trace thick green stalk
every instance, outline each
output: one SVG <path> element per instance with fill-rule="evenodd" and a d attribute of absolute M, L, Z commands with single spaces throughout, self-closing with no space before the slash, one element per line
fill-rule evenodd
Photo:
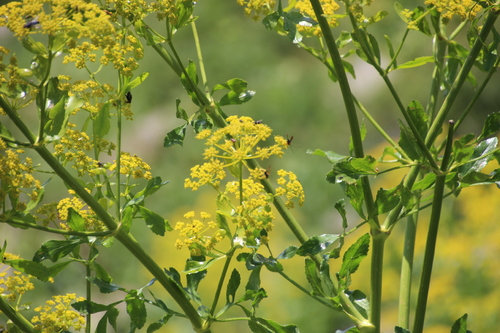
<path fill-rule="evenodd" d="M 187 318 L 191 321 L 193 327 L 196 332 L 210 332 L 210 328 L 206 326 L 205 320 L 201 318 L 197 311 L 191 303 L 188 297 L 182 288 L 169 278 L 166 274 L 150 256 L 143 249 L 133 236 L 118 228 L 118 224 L 107 212 L 79 182 L 63 167 L 46 147 L 35 145 L 34 149 L 59 177 L 94 211 L 97 216 L 106 226 L 110 230 L 116 230 L 115 237 L 125 246 L 158 281 L 172 297 L 182 309 Z M 0 95 L 0 105 L 8 116 L 16 125 L 22 122 L 15 111 L 11 109 Z M 34 139 L 33 135 L 26 126 L 17 126 L 30 141 Z"/>
<path fill-rule="evenodd" d="M 380 332 L 381 320 L 382 289 L 383 275 L 383 263 L 385 242 L 389 235 L 389 234 L 372 229 L 371 235 L 372 237 L 371 262 L 370 281 L 371 286 L 370 303 L 370 315 L 369 319 L 376 329 L 375 332 Z"/>
<path fill-rule="evenodd" d="M 223 270 L 219 279 L 219 281 L 210 311 L 210 312 L 212 316 L 216 313 L 215 312 L 220 295 L 221 294 L 224 283 L 225 278 L 227 274 L 230 264 L 232 258 L 236 249 L 236 247 L 232 247 L 228 253 L 226 255 L 226 259 L 224 265 Z"/>
<path fill-rule="evenodd" d="M 436 116 L 430 128 L 425 140 L 427 147 L 432 146 L 435 140 L 440 133 L 442 128 L 442 125 L 460 91 L 461 87 L 467 78 L 477 57 L 485 43 L 487 37 L 490 33 L 494 26 L 494 24 L 500 13 L 497 2 L 491 9 L 481 29 L 479 36 L 475 42 L 457 77 L 453 83 L 448 94 Z"/>
<path fill-rule="evenodd" d="M 452 144 L 453 128 L 454 122 L 450 121 L 450 125 L 448 131 L 448 141 L 443 158 L 440 173 L 436 175 L 436 180 L 434 190 L 434 194 L 430 220 L 425 251 L 420 284 L 415 314 L 413 333 L 422 333 L 423 329 L 426 311 L 428 294 L 429 291 L 438 232 L 438 229 L 441 216 L 442 203 L 444 198 L 444 191 L 449 160 L 452 152 Z"/>
<path fill-rule="evenodd" d="M 26 333 L 35 333 L 33 325 L 23 316 L 11 306 L 6 301 L 4 297 L 0 296 L 0 311 L 6 316 L 19 328 Z"/>
<path fill-rule="evenodd" d="M 406 218 L 406 224 L 404 244 L 401 270 L 398 315 L 398 326 L 409 330 L 411 291 L 411 285 L 413 269 L 414 252 L 418 214 L 412 214 Z"/>
<path fill-rule="evenodd" d="M 429 123 L 431 123 L 435 116 L 437 105 L 438 97 L 439 99 L 440 88 L 442 81 L 444 65 L 444 59 L 448 43 L 445 37 L 438 32 L 434 37 L 434 63 L 435 63 L 430 92 L 429 93 L 429 99 L 426 112 L 429 116 Z"/>

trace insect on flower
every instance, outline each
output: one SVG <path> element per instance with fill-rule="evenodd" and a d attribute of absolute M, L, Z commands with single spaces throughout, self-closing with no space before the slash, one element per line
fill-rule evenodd
<path fill-rule="evenodd" d="M 40 22 L 38 20 L 38 18 L 34 18 L 30 16 L 28 16 L 25 18 L 26 22 L 23 26 L 23 28 L 28 29 L 37 28 L 40 24 Z"/>
<path fill-rule="evenodd" d="M 130 91 L 128 91 L 125 95 L 125 103 L 131 103 L 132 101 L 132 95 Z"/>
<path fill-rule="evenodd" d="M 261 120 L 258 120 L 254 121 L 254 124 L 261 124 L 264 122 Z"/>
<path fill-rule="evenodd" d="M 294 137 L 293 136 L 289 137 L 288 136 L 287 134 L 287 138 L 286 142 L 287 140 L 287 145 L 290 146 Z"/>
<path fill-rule="evenodd" d="M 269 167 L 267 169 L 263 171 L 264 173 L 265 178 L 268 179 L 269 179 L 270 176 L 271 166 L 267 166 Z"/>

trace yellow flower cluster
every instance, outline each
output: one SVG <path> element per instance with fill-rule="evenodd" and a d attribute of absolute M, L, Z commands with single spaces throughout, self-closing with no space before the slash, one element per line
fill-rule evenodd
<path fill-rule="evenodd" d="M 273 155 L 281 157 L 289 145 L 289 141 L 281 136 L 274 136 L 274 144 L 264 147 L 258 146 L 261 141 L 265 141 L 271 136 L 272 130 L 260 121 L 255 121 L 249 117 L 240 117 L 232 116 L 227 118 L 228 126 L 215 130 L 203 130 L 196 137 L 200 139 L 205 139 L 207 146 L 204 151 L 204 159 L 209 161 L 191 168 L 190 178 L 185 179 L 185 187 L 195 190 L 204 185 L 210 185 L 218 191 L 219 213 L 232 221 L 236 228 L 232 239 L 250 246 L 255 246 L 268 242 L 267 232 L 272 230 L 275 217 L 270 206 L 276 195 L 267 192 L 260 181 L 270 177 L 269 170 L 258 168 L 251 168 L 246 161 L 253 159 L 266 159 Z M 276 196 L 286 196 L 286 205 L 289 209 L 294 207 L 293 200 L 297 199 L 300 206 L 304 201 L 304 194 L 302 186 L 293 173 L 280 170 Z M 186 246 L 205 255 L 204 249 L 208 247 L 206 239 L 199 236 L 205 229 L 204 224 L 196 220 L 190 225 L 181 224 L 175 229 L 182 230 L 184 234 L 189 234 L 189 243 L 185 239 L 177 240 L 178 248 Z M 227 182 L 223 191 L 219 190 L 220 183 L 227 175 L 226 168 L 236 177 L 236 181 Z M 249 177 L 243 177 L 243 171 L 248 171 Z"/>
<path fill-rule="evenodd" d="M 271 136 L 272 129 L 268 126 L 259 122 L 255 122 L 251 117 L 240 117 L 232 116 L 227 118 L 228 126 L 214 131 L 206 129 L 201 132 L 195 137 L 199 139 L 207 139 L 206 142 L 207 147 L 204 152 L 204 159 L 210 160 L 201 166 L 196 166 L 191 169 L 191 178 L 199 178 L 198 182 L 191 179 L 185 179 L 185 187 L 195 190 L 202 185 L 209 184 L 217 188 L 221 180 L 225 178 L 226 174 L 223 168 L 237 165 L 251 159 L 266 159 L 273 155 L 280 157 L 284 154 L 284 150 L 288 148 L 287 140 L 281 136 L 274 136 L 275 144 L 267 147 L 257 147 L 258 144 Z"/>
<path fill-rule="evenodd" d="M 26 292 L 34 289 L 34 286 L 31 282 L 32 276 L 23 273 L 12 269 L 10 266 L 4 265 L 2 264 L 0 272 L 0 297 L 5 297 L 8 301 L 13 302 L 18 301 Z M 12 254 L 8 253 L 4 253 L 5 260 L 19 259 L 19 256 Z M 12 270 L 12 272 L 10 273 L 8 272 Z"/>
<path fill-rule="evenodd" d="M 245 7 L 245 11 L 246 15 L 251 17 L 253 20 L 258 21 L 261 16 L 266 16 L 272 12 L 273 12 L 276 6 L 276 0 L 237 0 L 238 4 Z"/>
<path fill-rule="evenodd" d="M 335 27 L 339 24 L 335 16 L 335 12 L 341 7 L 333 0 L 320 0 L 321 4 L 326 18 L 330 27 Z M 298 0 L 295 5 L 295 8 L 299 10 L 304 16 L 310 17 L 315 20 L 317 20 L 310 2 L 309 0 Z M 314 26 L 299 25 L 298 30 L 302 33 L 306 35 L 312 35 L 321 36 L 322 34 L 321 29 L 318 25 Z"/>
<path fill-rule="evenodd" d="M 37 199 L 38 196 L 42 187 L 40 182 L 34 178 L 33 174 L 34 172 L 33 162 L 31 158 L 27 157 L 22 160 L 19 156 L 25 152 L 21 149 L 12 149 L 8 148 L 4 141 L 0 138 L 0 202 L 4 202 L 8 197 L 14 206 L 12 208 L 18 211 L 22 211 L 26 208 L 26 204 L 18 201 L 23 189 L 27 189 L 31 190 L 27 194 L 33 200 Z"/>
<path fill-rule="evenodd" d="M 28 35 L 38 33 L 53 36 L 59 35 L 68 38 L 91 38 L 101 34 L 107 35 L 113 32 L 113 28 L 109 20 L 109 16 L 97 5 L 84 0 L 24 0 L 10 2 L 0 8 L 0 26 L 5 26 L 15 34 L 20 39 Z"/>
<path fill-rule="evenodd" d="M 53 300 L 46 301 L 46 305 L 37 307 L 33 310 L 39 312 L 39 316 L 34 316 L 31 321 L 35 324 L 35 329 L 41 333 L 50 333 L 66 331 L 73 330 L 79 331 L 85 328 L 85 318 L 77 312 L 71 308 L 71 303 L 85 300 L 83 297 L 76 298 L 76 294 L 65 294 L 67 295 L 53 296 Z"/>
<path fill-rule="evenodd" d="M 92 209 L 85 209 L 86 205 L 80 198 L 74 196 L 71 198 L 65 198 L 59 201 L 56 207 L 58 219 L 62 221 L 67 221 L 68 217 L 68 212 L 69 208 L 73 208 L 85 221 L 85 231 L 103 231 L 108 229 L 105 226 L 96 216 Z M 60 225 L 62 229 L 68 230 L 71 228 L 65 223 L 61 221 Z M 46 211 L 53 217 L 53 213 L 49 209 L 54 206 L 49 203 Z M 71 190 L 67 191 L 72 195 L 76 193 Z M 40 211 L 44 212 L 45 210 Z"/>
<path fill-rule="evenodd" d="M 441 17 L 444 23 L 448 23 L 455 15 L 459 16 L 462 21 L 467 20 L 472 20 L 482 9 L 478 2 L 473 0 L 426 0 L 424 4 L 433 6 L 441 13 Z"/>
<path fill-rule="evenodd" d="M 137 179 L 144 178 L 149 180 L 153 177 L 150 171 L 151 167 L 139 157 L 136 155 L 131 155 L 125 152 L 121 152 L 121 158 L 120 173 L 124 175 L 132 176 L 132 178 Z M 109 167 L 109 170 L 116 170 L 117 166 L 116 161 Z"/>
<path fill-rule="evenodd" d="M 211 215 L 205 212 L 200 212 L 200 219 L 196 219 L 194 211 L 191 211 L 183 215 L 185 216 L 183 217 L 191 221 L 187 223 L 183 222 L 177 222 L 174 230 L 179 230 L 181 239 L 176 240 L 175 245 L 179 250 L 185 247 L 189 249 L 192 256 L 197 256 L 204 255 L 213 250 L 217 243 L 223 240 L 226 232 L 223 230 L 218 228 L 216 223 L 208 219 L 211 219 Z M 203 234 L 210 230 L 215 230 L 210 237 Z"/>
<path fill-rule="evenodd" d="M 293 199 L 297 198 L 300 206 L 305 202 L 305 197 L 302 185 L 294 173 L 283 170 L 279 170 L 277 174 L 281 177 L 276 182 L 281 186 L 276 189 L 276 195 L 284 196 L 288 199 L 285 204 L 287 208 L 294 208 L 294 204 Z"/>

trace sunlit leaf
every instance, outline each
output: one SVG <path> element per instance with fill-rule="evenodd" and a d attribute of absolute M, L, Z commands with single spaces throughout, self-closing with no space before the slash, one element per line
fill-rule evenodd
<path fill-rule="evenodd" d="M 480 172 L 494 156 L 490 153 L 495 150 L 498 144 L 498 138 L 492 136 L 492 138 L 482 141 L 478 144 L 473 153 L 470 159 L 479 159 L 473 162 L 467 163 L 463 165 L 458 168 L 459 176 L 462 178 L 472 171 Z M 484 158 L 480 157 L 484 156 Z"/>
<path fill-rule="evenodd" d="M 396 69 L 402 69 L 418 67 L 426 64 L 430 62 L 434 62 L 434 57 L 432 56 L 424 56 L 422 57 L 418 57 L 413 60 L 409 61 L 398 66 Z"/>
<path fill-rule="evenodd" d="M 428 173 L 427 173 L 424 178 L 419 181 L 414 183 L 411 190 L 412 191 L 424 190 L 430 188 L 434 183 L 436 179 L 436 174 L 432 172 Z"/>
<path fill-rule="evenodd" d="M 70 253 L 78 246 L 83 243 L 87 243 L 89 241 L 83 237 L 70 237 L 70 240 L 50 240 L 43 243 L 39 250 L 37 250 L 33 258 L 33 261 L 40 262 L 49 258 L 53 263 L 64 257 Z"/>
<path fill-rule="evenodd" d="M 293 257 L 296 253 L 298 249 L 298 247 L 294 245 L 290 245 L 292 246 L 288 246 L 283 252 L 278 255 L 277 259 L 289 259 Z"/>
<path fill-rule="evenodd" d="M 482 141 L 482 140 L 491 136 L 494 135 L 500 131 L 500 111 L 498 111 L 488 115 L 480 135 L 478 138 L 478 141 Z"/>
<path fill-rule="evenodd" d="M 362 260 L 367 256 L 369 248 L 370 236 L 368 233 L 362 236 L 352 245 L 349 248 L 344 254 L 341 268 L 338 274 L 339 278 L 342 282 L 343 287 L 346 289 L 350 284 L 350 275 L 356 272 Z"/>
<path fill-rule="evenodd" d="M 318 254 L 325 250 L 329 246 L 337 240 L 338 240 L 340 235 L 336 234 L 323 234 L 323 235 L 311 237 L 298 248 L 296 254 L 302 256 L 309 256 Z"/>
<path fill-rule="evenodd" d="M 33 276 L 42 281 L 48 281 L 48 279 L 51 275 L 49 269 L 45 266 L 39 262 L 32 261 L 23 259 L 14 259 L 12 260 L 5 260 L 4 263 L 14 268 L 19 271 Z"/>
<path fill-rule="evenodd" d="M 467 329 L 467 322 L 468 314 L 464 314 L 461 318 L 457 319 L 453 325 L 451 331 L 451 333 L 473 333 Z"/>

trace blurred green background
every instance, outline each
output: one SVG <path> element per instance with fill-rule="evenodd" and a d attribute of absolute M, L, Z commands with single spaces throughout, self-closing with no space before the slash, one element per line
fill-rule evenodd
<path fill-rule="evenodd" d="M 245 17 L 243 10 L 236 2 L 203 0 L 198 3 L 195 11 L 204 59 L 210 87 L 236 77 L 244 79 L 256 94 L 250 102 L 240 106 L 230 106 L 223 109 L 227 114 L 245 115 L 264 122 L 274 129 L 274 134 L 293 137 L 292 147 L 282 159 L 269 161 L 272 173 L 282 168 L 296 172 L 306 192 L 306 204 L 293 211 L 308 234 L 338 233 L 341 229 L 341 219 L 332 206 L 343 196 L 340 187 L 326 182 L 324 177 L 331 167 L 325 159 L 306 154 L 306 150 L 318 148 L 348 155 L 349 151 L 349 130 L 338 85 L 330 81 L 323 65 L 284 37 L 265 29 L 262 24 Z M 496 315 L 500 309 L 498 246 L 500 206 L 498 189 L 491 187 L 465 189 L 458 200 L 446 199 L 428 310 L 426 333 L 448 332 L 453 322 L 465 313 L 469 313 L 469 329 L 475 332 L 495 332 L 499 323 Z M 125 122 L 123 150 L 139 156 L 151 165 L 153 174 L 171 182 L 147 202 L 148 207 L 170 220 L 172 227 L 188 211 L 214 211 L 214 193 L 203 190 L 193 192 L 182 187 L 191 167 L 202 162 L 203 143 L 195 140 L 189 131 L 183 147 L 163 148 L 163 139 L 166 133 L 183 123 L 175 118 L 175 98 L 182 99 L 181 105 L 190 114 L 196 110 L 174 74 L 153 50 L 147 48 L 139 71 L 151 72 L 146 82 L 133 91 L 134 120 Z M 328 333 L 351 326 L 345 317 L 323 307 L 287 284 L 279 275 L 262 270 L 262 285 L 270 295 L 259 306 L 258 315 L 285 324 L 295 322 L 304 333 Z M 375 70 L 354 55 L 348 59 L 356 68 L 356 79 L 351 79 L 353 93 L 395 139 L 399 135 L 397 107 Z M 383 317 L 384 331 L 391 332 L 396 324 L 400 260 L 405 221 L 401 221 L 387 243 Z M 138 288 L 146 284 L 151 278 L 125 250 L 120 244 L 115 244 L 111 250 L 101 250 L 100 263 L 109 269 L 115 283 L 127 288 Z M 181 272 L 188 252 L 175 250 L 173 243 L 177 237 L 175 231 L 163 237 L 153 236 L 141 222 L 136 222 L 132 231 L 163 267 L 174 267 Z M 429 64 L 422 67 L 394 72 L 391 77 L 405 104 L 415 99 L 425 105 L 433 67 Z M 51 295 L 73 292 L 84 295 L 83 267 L 74 264 L 55 279 L 57 283 L 40 285 L 36 292 L 26 296 L 36 307 Z M 389 16 L 370 29 L 378 39 L 383 53 L 388 54 L 382 37 L 387 34 L 396 45 L 404 33 L 405 25 L 393 10 L 393 1 L 378 0 L 365 10 L 368 17 L 383 9 L 389 12 Z M 9 241 L 8 251 L 29 259 L 43 241 L 57 236 L 0 225 L 0 234 Z M 480 131 L 486 115 L 500 108 L 498 89 L 500 81 L 497 76 L 491 83 L 458 134 Z M 413 30 L 400 57 L 400 63 L 431 54 L 432 44 L 430 38 Z M 298 243 L 282 221 L 278 221 L 271 235 L 271 248 L 275 256 L 289 245 Z M 174 42 L 184 62 L 197 59 L 189 26 L 177 33 Z M 222 263 L 213 266 L 201 286 L 201 297 L 210 305 Z M 20 67 L 27 67 L 31 56 L 22 50 L 6 30 L 0 29 L 1 44 L 17 53 Z M 385 145 L 367 122 L 366 151 L 377 158 Z M 354 287 L 369 292 L 368 258 L 353 277 Z M 293 259 L 283 263 L 287 272 L 306 286 L 302 261 Z M 420 241 L 416 256 L 415 282 L 418 282 L 418 269 L 423 250 L 427 219 L 423 212 L 419 226 Z M 474 89 L 466 83 L 450 118 L 454 117 L 468 104 Z M 189 332 L 191 327 L 185 320 L 174 319 L 160 332 Z M 58 200 L 67 195 L 57 181 L 51 181 L 47 188 L 47 200 Z M 215 324 L 214 331 L 250 331 L 244 322 Z M 403 175 L 375 178 L 373 188 L 394 186 Z M 101 295 L 95 290 L 95 301 L 108 304 L 125 296 L 116 294 Z M 77 72 L 70 66 L 56 65 L 53 72 L 77 76 Z M 152 286 L 156 296 L 173 306 L 161 289 Z M 36 112 L 32 109 L 23 113 L 23 117 L 36 121 Z M 159 319 L 162 313 L 152 309 L 149 314 L 152 321 Z M 352 227 L 359 222 L 351 211 L 349 222 Z M 245 267 L 235 261 L 233 265 L 245 276 Z M 399 3 L 410 8 L 417 2 L 406 0 Z M 120 333 L 128 330 L 125 321 L 120 324 Z M 349 28 L 342 23 L 333 33 Z M 369 230 L 364 229 L 352 236 L 352 240 Z M 231 313 L 238 316 L 244 315 L 236 310 Z M 480 81 L 482 73 L 476 73 Z"/>

